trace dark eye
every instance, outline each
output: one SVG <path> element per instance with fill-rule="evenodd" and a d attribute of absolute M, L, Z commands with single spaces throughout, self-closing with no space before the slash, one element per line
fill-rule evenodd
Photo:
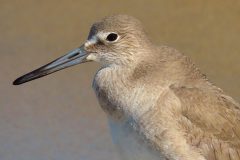
<path fill-rule="evenodd" d="M 115 33 L 110 33 L 106 38 L 106 40 L 111 42 L 116 40 L 118 37 L 119 36 Z"/>

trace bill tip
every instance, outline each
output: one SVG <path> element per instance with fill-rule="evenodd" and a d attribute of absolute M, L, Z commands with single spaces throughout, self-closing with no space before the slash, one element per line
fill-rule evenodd
<path fill-rule="evenodd" d="M 14 80 L 12 84 L 15 85 L 19 85 L 23 83 L 19 77 L 18 79 Z"/>

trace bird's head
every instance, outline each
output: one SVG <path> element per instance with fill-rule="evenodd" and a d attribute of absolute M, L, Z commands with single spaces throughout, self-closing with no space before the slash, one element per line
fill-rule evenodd
<path fill-rule="evenodd" d="M 113 65 L 126 65 L 130 66 L 139 59 L 142 55 L 139 54 L 145 52 L 143 51 L 150 43 L 146 36 L 141 24 L 138 20 L 130 16 L 124 15 L 117 15 L 113 16 L 107 17 L 100 21 L 93 24 L 90 31 L 87 41 L 78 48 L 57 59 L 54 61 L 37 69 L 15 80 L 13 83 L 15 85 L 21 84 L 44 76 L 68 67 L 78 64 L 90 61 L 94 61 L 99 62 L 104 66 Z"/>
<path fill-rule="evenodd" d="M 103 20 L 92 25 L 88 38 L 87 42 L 83 46 L 85 50 L 89 53 L 87 59 L 99 62 L 104 65 L 115 64 L 122 65 L 120 64 L 127 65 L 133 63 L 133 60 L 137 60 L 139 51 L 145 47 L 143 46 L 147 44 L 148 40 L 141 25 L 140 21 L 132 17 L 125 15 L 117 15 L 115 16 L 111 16 L 103 19 Z"/>

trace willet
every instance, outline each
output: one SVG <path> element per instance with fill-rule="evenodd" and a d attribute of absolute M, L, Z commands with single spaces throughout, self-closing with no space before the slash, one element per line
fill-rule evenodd
<path fill-rule="evenodd" d="M 227 95 L 220 89 L 210 83 L 207 79 L 191 61 L 190 59 L 174 49 L 166 46 L 156 46 L 148 39 L 140 22 L 136 19 L 132 17 L 124 15 L 114 15 L 106 18 L 92 25 L 87 41 L 80 47 L 50 63 L 19 78 L 12 83 L 16 85 L 29 81 L 77 64 L 89 61 L 96 61 L 101 63 L 102 67 L 96 74 L 93 83 L 94 90 L 101 106 L 107 115 L 113 140 L 125 160 L 157 160 L 161 159 L 166 160 L 240 160 L 240 105 L 234 99 Z"/>

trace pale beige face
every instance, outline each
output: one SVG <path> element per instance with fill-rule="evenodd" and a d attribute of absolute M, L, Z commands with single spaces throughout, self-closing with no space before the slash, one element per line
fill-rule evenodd
<path fill-rule="evenodd" d="M 100 31 L 94 34 L 90 35 L 84 46 L 85 51 L 89 53 L 88 57 L 87 55 L 87 60 L 90 60 L 102 63 L 104 65 L 106 65 L 114 63 L 119 63 L 117 62 L 121 57 L 120 58 L 121 54 L 120 48 L 122 48 L 124 47 L 121 47 L 122 35 L 114 31 L 110 32 L 106 31 Z"/>
<path fill-rule="evenodd" d="M 99 62 L 104 65 L 115 64 L 123 64 L 125 65 L 131 62 L 134 57 L 134 54 L 141 45 L 139 39 L 141 39 L 141 34 L 144 34 L 140 25 L 138 21 L 136 20 L 130 23 L 128 17 L 118 17 L 119 19 L 112 20 L 112 18 L 107 18 L 99 22 L 92 25 L 88 38 L 88 39 L 84 45 L 84 49 L 90 54 L 86 59 Z"/>

